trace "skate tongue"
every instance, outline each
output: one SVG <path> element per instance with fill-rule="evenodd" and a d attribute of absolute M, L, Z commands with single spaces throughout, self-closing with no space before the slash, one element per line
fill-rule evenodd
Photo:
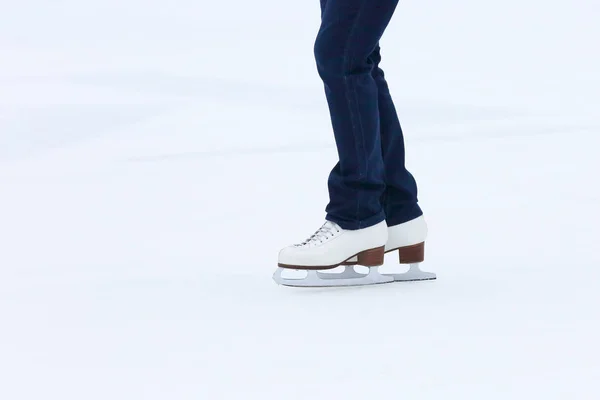
<path fill-rule="evenodd" d="M 337 230 L 341 230 L 341 227 L 337 224 L 331 221 L 326 221 L 323 226 L 323 227 L 327 227 L 328 229 Z"/>

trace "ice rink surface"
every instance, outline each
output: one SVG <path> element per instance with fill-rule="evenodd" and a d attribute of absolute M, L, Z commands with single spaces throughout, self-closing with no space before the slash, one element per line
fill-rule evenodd
<path fill-rule="evenodd" d="M 312 48 L 319 22 L 319 2 L 243 1 L 77 1 L 4 0 L 0 20 L 0 398 L 8 400 L 373 399 L 597 400 L 600 396 L 600 254 L 600 156 L 600 57 L 598 51 L 600 7 L 596 0 L 551 1 L 511 0 L 495 3 L 467 0 L 403 1 L 382 42 L 383 63 L 406 135 L 408 165 L 419 183 L 421 202 L 431 229 L 423 269 L 438 273 L 438 281 L 355 288 L 301 289 L 279 287 L 271 280 L 280 247 L 303 240 L 321 225 L 327 198 L 326 178 L 337 157 L 321 82 L 315 71 Z M 391 255 L 384 269 L 397 268 Z"/>

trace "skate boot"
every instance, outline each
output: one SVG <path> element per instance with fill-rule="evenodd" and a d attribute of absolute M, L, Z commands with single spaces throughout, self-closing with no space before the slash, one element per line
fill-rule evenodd
<path fill-rule="evenodd" d="M 385 246 L 385 254 L 394 251 L 398 251 L 399 264 L 409 264 L 409 269 L 406 273 L 392 274 L 381 274 L 385 276 L 393 277 L 395 281 L 407 281 L 430 280 L 436 279 L 436 274 L 421 271 L 419 264 L 424 261 L 424 250 L 425 242 L 428 232 L 427 224 L 423 216 L 421 216 L 407 222 L 393 226 L 388 228 L 388 240 Z M 327 273 L 318 273 L 320 279 L 343 279 L 364 277 L 365 275 L 355 271 L 354 265 L 359 265 L 357 257 L 353 257 L 343 263 L 346 267 L 345 271 L 339 274 Z"/>
<path fill-rule="evenodd" d="M 277 269 L 273 276 L 274 281 L 282 285 L 307 287 L 367 285 L 393 282 L 393 277 L 385 277 L 379 274 L 378 267 L 383 264 L 385 247 L 388 237 L 388 229 L 385 221 L 364 229 L 352 230 L 345 230 L 333 222 L 326 221 L 320 229 L 302 243 L 286 247 L 280 251 Z M 342 265 L 353 258 L 355 264 L 369 267 L 369 273 L 346 278 L 332 279 L 321 279 L 318 270 L 330 270 Z M 306 277 L 298 279 L 284 278 L 283 274 L 288 270 L 301 270 L 306 271 Z"/>

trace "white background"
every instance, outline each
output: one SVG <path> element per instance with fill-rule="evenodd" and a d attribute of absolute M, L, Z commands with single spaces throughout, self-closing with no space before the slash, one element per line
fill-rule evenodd
<path fill-rule="evenodd" d="M 150 1 L 0 0 L 0 399 L 37 399 L 428 399 L 598 399 L 600 395 L 600 312 L 599 202 L 600 6 L 596 0 L 402 1 L 382 43 L 383 63 L 406 135 L 408 166 L 418 180 L 421 202 L 431 229 L 423 269 L 438 273 L 438 281 L 339 289 L 295 289 L 276 286 L 271 279 L 280 247 L 303 240 L 321 225 L 327 200 L 326 178 L 337 157 L 321 82 L 315 70 L 312 49 L 320 17 L 318 1 Z M 398 268 L 391 254 L 384 269 Z"/>

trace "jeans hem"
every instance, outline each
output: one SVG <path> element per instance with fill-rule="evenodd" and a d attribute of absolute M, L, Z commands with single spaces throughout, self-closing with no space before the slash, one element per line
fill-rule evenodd
<path fill-rule="evenodd" d="M 393 217 L 387 217 L 386 220 L 388 227 L 390 227 L 404 223 L 405 223 L 414 219 L 420 217 L 424 214 L 422 210 L 417 203 L 414 206 L 404 212 L 395 214 Z"/>
<path fill-rule="evenodd" d="M 326 220 L 333 222 L 339 225 L 342 229 L 347 230 L 355 230 L 367 228 L 375 225 L 385 220 L 385 215 L 383 211 L 373 216 L 363 220 L 359 220 L 351 221 L 340 219 L 335 217 L 327 213 Z"/>

